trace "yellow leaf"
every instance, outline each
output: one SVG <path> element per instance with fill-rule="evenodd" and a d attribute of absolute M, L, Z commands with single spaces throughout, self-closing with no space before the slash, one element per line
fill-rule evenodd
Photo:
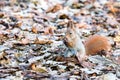
<path fill-rule="evenodd" d="M 120 42 L 120 35 L 119 35 L 115 37 L 114 40 L 114 41 L 119 42 Z"/>
<path fill-rule="evenodd" d="M 31 66 L 32 70 L 43 73 L 47 72 L 47 69 L 46 68 L 41 66 L 42 65 L 37 65 L 34 63 L 32 63 Z"/>

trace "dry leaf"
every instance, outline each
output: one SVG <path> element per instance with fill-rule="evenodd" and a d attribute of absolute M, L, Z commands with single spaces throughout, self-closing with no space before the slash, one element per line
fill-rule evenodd
<path fill-rule="evenodd" d="M 64 62 L 71 63 L 69 62 L 74 62 L 74 64 L 79 64 L 78 60 L 75 58 L 71 57 L 67 57 L 57 56 L 56 59 L 56 61 Z"/>
<path fill-rule="evenodd" d="M 30 42 L 29 39 L 26 38 L 21 40 L 21 44 L 28 44 Z"/>
<path fill-rule="evenodd" d="M 63 8 L 61 4 L 56 4 L 56 5 L 51 8 L 50 8 L 46 11 L 47 13 L 52 12 L 54 13 L 62 9 Z"/>
<path fill-rule="evenodd" d="M 0 1 L 0 8 L 3 8 L 5 5 L 5 1 Z"/>
<path fill-rule="evenodd" d="M 42 65 L 38 65 L 34 63 L 31 64 L 31 69 L 35 71 L 43 73 L 48 71 L 47 70 L 46 68 L 41 66 Z"/>
<path fill-rule="evenodd" d="M 2 52 L 1 54 L 0 52 L 0 59 L 4 57 L 5 55 L 6 57 L 6 53 Z"/>
<path fill-rule="evenodd" d="M 79 23 L 75 24 L 78 28 L 87 28 L 89 26 L 85 23 Z"/>
<path fill-rule="evenodd" d="M 114 41 L 119 42 L 120 42 L 120 35 L 119 35 L 115 37 L 114 40 Z"/>
<path fill-rule="evenodd" d="M 109 74 L 105 74 L 99 77 L 100 78 L 96 80 L 118 80 L 118 79 L 115 74 L 111 73 L 107 73 Z"/>
<path fill-rule="evenodd" d="M 22 23 L 22 21 L 18 21 L 16 24 L 16 27 L 21 27 Z"/>
<path fill-rule="evenodd" d="M 39 12 L 38 16 L 34 16 L 34 18 L 37 20 L 44 19 L 45 20 L 49 20 L 47 21 L 51 20 L 50 21 L 54 19 L 46 14 L 40 13 Z M 40 21 L 38 21 L 38 22 L 39 22 Z"/>
<path fill-rule="evenodd" d="M 8 58 L 5 56 L 7 56 L 6 53 L 2 52 L 1 54 L 0 52 L 0 64 L 4 64 L 2 65 L 7 64 L 10 62 Z"/>
<path fill-rule="evenodd" d="M 32 32 L 37 33 L 38 33 L 38 29 L 37 28 L 33 26 L 32 28 Z"/>
<path fill-rule="evenodd" d="M 36 39 L 34 42 L 36 44 L 49 44 L 53 43 L 53 41 L 45 39 L 41 39 L 41 40 L 37 38 Z"/>
<path fill-rule="evenodd" d="M 113 2 L 108 2 L 107 5 L 111 12 L 115 15 L 117 14 L 115 13 L 119 11 L 119 9 L 114 6 L 119 5 Z"/>
<path fill-rule="evenodd" d="M 54 30 L 56 30 L 56 27 L 52 26 L 45 28 L 44 34 L 45 32 L 46 35 L 50 34 L 54 34 Z"/>
<path fill-rule="evenodd" d="M 69 15 L 62 13 L 64 14 L 59 14 L 59 17 L 58 15 L 59 19 L 69 19 Z"/>
<path fill-rule="evenodd" d="M 7 36 L 3 34 L 0 33 L 0 44 L 7 40 Z"/>
<path fill-rule="evenodd" d="M 80 64 L 85 68 L 92 68 L 96 65 L 92 63 L 88 61 L 89 62 L 85 61 L 84 61 Z"/>
<path fill-rule="evenodd" d="M 2 18 L 5 14 L 2 12 L 0 12 L 0 18 Z"/>

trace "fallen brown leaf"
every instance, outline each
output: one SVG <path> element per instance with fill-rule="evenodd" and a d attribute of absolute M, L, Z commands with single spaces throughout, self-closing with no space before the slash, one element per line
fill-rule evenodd
<path fill-rule="evenodd" d="M 63 8 L 61 4 L 58 4 L 54 5 L 54 6 L 50 8 L 46 11 L 47 13 L 52 12 L 54 13 L 62 9 Z"/>
<path fill-rule="evenodd" d="M 29 39 L 26 38 L 21 40 L 21 44 L 28 44 L 30 42 Z"/>
<path fill-rule="evenodd" d="M 119 42 L 120 42 L 120 35 L 119 35 L 115 37 L 114 40 L 114 41 Z"/>
<path fill-rule="evenodd" d="M 37 28 L 33 26 L 32 28 L 32 32 L 37 33 L 38 33 L 38 32 Z"/>
<path fill-rule="evenodd" d="M 45 35 L 52 34 L 54 34 L 54 30 L 56 30 L 56 28 L 52 26 L 45 28 L 45 32 L 44 30 Z"/>
<path fill-rule="evenodd" d="M 50 40 L 46 40 L 42 39 L 41 40 L 37 38 L 36 39 L 34 42 L 36 44 L 50 44 L 54 42 Z"/>
<path fill-rule="evenodd" d="M 43 73 L 47 72 L 47 69 L 44 67 L 43 67 L 40 65 L 33 63 L 31 65 L 31 69 L 35 71 Z"/>

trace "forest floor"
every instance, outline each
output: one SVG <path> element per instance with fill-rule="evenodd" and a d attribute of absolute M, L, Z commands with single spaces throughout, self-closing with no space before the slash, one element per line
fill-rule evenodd
<path fill-rule="evenodd" d="M 120 0 L 65 0 L 0 0 L 0 80 L 120 80 Z M 66 48 L 65 43 L 64 45 L 63 40 L 67 28 L 67 24 L 69 20 L 73 20 L 80 31 L 82 40 L 85 41 L 90 35 L 97 34 L 103 35 L 107 37 L 112 45 L 111 54 L 110 59 L 105 56 L 95 55 L 97 56 L 89 56 L 88 61 L 95 64 L 95 66 L 90 68 L 84 67 L 80 64 L 75 56 L 66 57 L 64 56 Z"/>

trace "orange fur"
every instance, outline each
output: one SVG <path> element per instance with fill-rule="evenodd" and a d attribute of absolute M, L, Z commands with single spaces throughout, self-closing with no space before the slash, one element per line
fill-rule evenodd
<path fill-rule="evenodd" d="M 111 48 L 111 46 L 107 38 L 103 36 L 98 35 L 94 35 L 90 37 L 86 40 L 85 44 L 86 54 L 89 55 L 94 55 L 98 53 L 98 52 L 102 50 L 109 51 Z"/>

